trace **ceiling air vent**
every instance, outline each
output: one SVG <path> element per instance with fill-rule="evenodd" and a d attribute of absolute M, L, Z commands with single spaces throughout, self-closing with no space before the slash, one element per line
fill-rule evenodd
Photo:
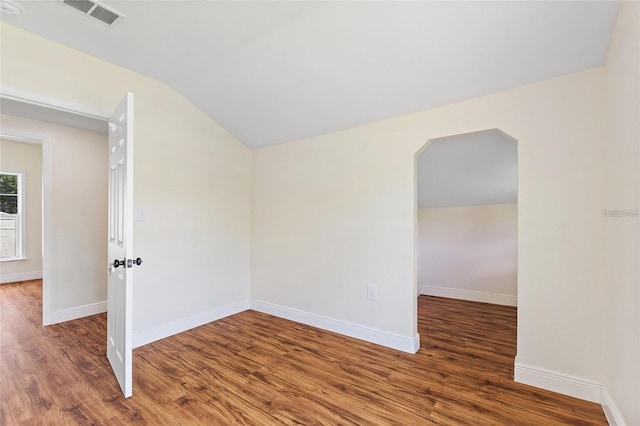
<path fill-rule="evenodd" d="M 92 18 L 109 26 L 112 26 L 126 17 L 126 16 L 96 1 L 88 0 L 63 0 L 62 3 L 71 7 L 87 16 Z"/>

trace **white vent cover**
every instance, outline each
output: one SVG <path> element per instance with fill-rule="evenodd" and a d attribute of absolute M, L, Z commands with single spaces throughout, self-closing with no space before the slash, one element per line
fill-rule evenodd
<path fill-rule="evenodd" d="M 96 1 L 90 0 L 63 0 L 62 3 L 71 7 L 85 15 L 90 17 L 100 22 L 109 26 L 112 26 L 126 17 L 124 14 L 120 13 L 109 7 Z"/>

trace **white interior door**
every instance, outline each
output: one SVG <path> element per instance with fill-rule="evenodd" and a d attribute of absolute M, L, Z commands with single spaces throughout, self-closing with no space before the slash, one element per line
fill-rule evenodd
<path fill-rule="evenodd" d="M 107 352 L 107 356 L 126 399 L 132 395 L 132 289 L 133 281 L 132 266 L 136 263 L 132 260 L 133 238 L 132 192 L 133 180 L 133 108 L 134 94 L 128 92 L 109 120 L 109 181 L 108 268 Z"/>

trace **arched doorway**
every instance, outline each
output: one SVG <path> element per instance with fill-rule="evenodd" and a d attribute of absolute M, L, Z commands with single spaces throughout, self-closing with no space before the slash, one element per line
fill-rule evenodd
<path fill-rule="evenodd" d="M 429 140 L 415 155 L 416 199 L 416 257 L 417 293 L 427 295 L 511 306 L 517 306 L 517 214 L 517 140 L 497 128 L 450 136 Z"/>

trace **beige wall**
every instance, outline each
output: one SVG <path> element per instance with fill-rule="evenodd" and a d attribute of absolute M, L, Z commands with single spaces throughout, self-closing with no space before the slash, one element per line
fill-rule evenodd
<path fill-rule="evenodd" d="M 498 204 L 496 205 L 466 206 L 438 208 L 419 208 L 418 213 L 418 293 L 424 294 L 517 306 L 517 204 Z"/>
<path fill-rule="evenodd" d="M 607 233 L 606 246 L 607 251 L 605 296 L 604 329 L 605 368 L 603 382 L 627 425 L 640 425 L 640 220 L 637 216 L 604 218 Z M 606 61 L 605 74 L 608 132 L 605 140 L 607 173 L 606 180 L 607 198 L 603 208 L 636 210 L 640 207 L 640 15 L 639 2 L 622 2 Z"/>
<path fill-rule="evenodd" d="M 26 258 L 21 260 L 0 262 L 0 283 L 12 282 L 38 278 L 42 278 L 42 147 L 36 144 L 24 143 L 6 140 L 0 140 L 0 170 L 7 172 L 23 172 L 25 194 L 23 200 L 25 204 L 26 217 Z"/>
<path fill-rule="evenodd" d="M 163 337 L 168 333 L 179 331 L 187 324 L 196 324 L 212 310 L 242 302 L 246 304 L 249 297 L 250 189 L 251 151 L 173 89 L 152 79 L 20 30 L 2 22 L 0 29 L 2 40 L 2 72 L 0 79 L 2 86 L 108 113 L 114 109 L 128 90 L 135 93 L 135 147 L 134 208 L 145 208 L 148 221 L 136 224 L 134 231 L 134 254 L 145 261 L 134 273 L 133 296 L 133 322 L 134 336 L 147 332 L 146 340 Z M 102 260 L 105 275 L 107 258 Z"/>
<path fill-rule="evenodd" d="M 518 362 L 538 369 L 555 371 L 590 380 L 601 379 L 602 348 L 599 334 L 604 266 L 603 258 L 604 226 L 600 213 L 604 197 L 604 172 L 603 69 L 599 68 L 504 92 L 319 137 L 254 151 L 252 254 L 252 297 L 266 301 L 411 337 L 416 331 L 415 235 L 416 225 L 414 154 L 430 139 L 497 127 L 518 140 L 519 201 L 518 234 Z M 366 284 L 377 284 L 380 293 L 377 302 L 366 301 Z"/>

